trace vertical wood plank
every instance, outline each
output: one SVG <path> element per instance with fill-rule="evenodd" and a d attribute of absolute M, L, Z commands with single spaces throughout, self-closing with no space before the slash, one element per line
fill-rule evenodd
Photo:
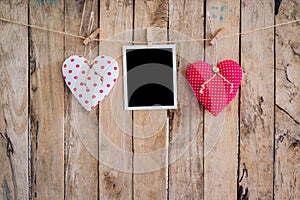
<path fill-rule="evenodd" d="M 208 111 L 205 111 L 204 128 L 204 199 L 237 199 L 236 191 L 237 187 L 237 168 L 238 162 L 237 155 L 238 149 L 237 145 L 238 131 L 238 93 L 236 97 L 217 117 L 213 117 Z M 209 38 L 214 34 L 211 29 L 215 32 L 221 28 L 225 27 L 226 31 L 225 34 L 239 33 L 240 7 L 240 1 L 236 0 L 233 1 L 227 0 L 220 2 L 209 0 L 206 3 L 206 11 L 211 17 L 211 24 L 210 26 L 208 16 L 206 22 L 206 37 Z M 238 36 L 233 38 L 228 38 L 218 41 L 217 46 L 217 61 L 219 62 L 226 59 L 231 59 L 238 62 L 239 56 L 239 40 Z M 215 59 L 214 50 L 212 46 L 207 46 L 205 56 L 206 62 L 213 64 Z"/>
<path fill-rule="evenodd" d="M 123 85 L 122 46 L 127 44 L 125 43 L 115 42 L 111 40 L 121 40 L 132 41 L 133 13 L 133 0 L 125 1 L 119 1 L 115 0 L 111 1 L 107 0 L 100 0 L 100 19 L 101 37 L 104 41 L 100 43 L 100 54 L 110 56 L 116 59 L 119 65 L 119 76 L 116 84 L 110 93 L 99 105 L 99 171 L 100 199 L 132 199 L 132 120 L 131 112 L 124 110 L 123 99 Z"/>
<path fill-rule="evenodd" d="M 190 88 L 185 78 L 186 70 L 191 63 L 204 59 L 204 43 L 188 42 L 176 43 L 178 75 L 178 109 L 170 113 L 170 130 L 169 160 L 171 163 L 169 169 L 169 199 L 204 199 L 203 183 L 203 108 L 198 105 L 198 102 Z M 170 40 L 196 39 L 203 38 L 204 20 L 203 2 L 191 0 L 185 1 L 178 1 L 174 0 L 170 2 L 169 8 L 170 16 L 169 29 Z"/>
<path fill-rule="evenodd" d="M 89 112 L 86 111 L 74 97 L 67 86 L 65 85 L 65 119 L 64 123 L 65 137 L 65 199 L 97 199 L 98 193 L 98 112 L 97 108 Z M 69 33 L 82 35 L 86 37 L 90 34 L 88 31 L 89 27 L 88 26 L 92 10 L 94 13 L 94 20 L 93 31 L 98 27 L 98 1 L 81 1 L 65 0 L 65 31 Z M 80 39 L 69 37 L 65 37 L 65 59 L 73 55 L 82 55 L 89 59 L 89 55 L 84 55 L 86 49 L 86 54 L 89 53 L 88 47 L 85 46 Z M 91 42 L 92 58 L 96 57 L 98 54 L 97 42 Z"/>
<path fill-rule="evenodd" d="M 167 111 L 163 110 L 159 110 L 157 111 L 134 111 L 133 114 L 134 123 L 133 132 L 133 145 L 134 155 L 133 164 L 134 172 L 139 172 L 134 174 L 134 199 L 166 199 L 166 140 L 166 129 L 168 129 L 166 122 L 167 118 Z M 169 1 L 167 0 L 149 1 L 135 0 L 134 19 L 134 28 L 137 29 L 134 33 L 134 40 L 141 41 L 146 41 L 146 31 L 145 27 L 157 27 L 162 29 L 153 29 L 153 42 L 158 41 L 167 40 L 168 16 L 168 11 Z M 154 153 L 154 157 L 152 157 L 152 153 Z M 142 138 L 147 135 L 147 138 Z"/>
<path fill-rule="evenodd" d="M 64 84 L 61 71 L 61 66 L 64 59 L 64 37 L 58 34 L 34 29 L 30 29 L 30 114 L 31 130 L 30 134 L 31 146 L 31 195 L 32 199 L 63 199 L 64 197 L 64 103 Z M 64 30 L 64 1 L 39 1 L 31 0 L 29 3 L 29 23 L 39 26 L 61 31 Z"/>
<path fill-rule="evenodd" d="M 275 172 L 274 183 L 275 181 L 274 195 L 275 199 L 300 199 L 300 137 L 299 133 L 300 123 L 300 97 L 299 95 L 300 91 L 299 87 L 300 83 L 299 79 L 300 75 L 299 67 L 300 63 L 300 46 L 298 33 L 300 30 L 300 26 L 298 22 L 287 26 L 276 28 L 276 110 L 276 118 L 275 125 L 276 129 L 275 144 Z M 276 17 L 276 24 L 300 18 L 300 12 L 299 14 L 300 5 L 299 1 L 295 0 L 291 1 L 283 1 L 279 9 L 278 15 Z"/>
<path fill-rule="evenodd" d="M 0 21 L 0 26 L 0 111 L 0 195 L 0 199 L 28 199 L 28 109 L 28 28 Z M 0 17 L 12 20 L 16 20 L 24 23 L 28 23 L 28 6 L 27 1 L 0 1 Z"/>
<path fill-rule="evenodd" d="M 241 166 L 245 166 L 248 172 L 248 176 L 245 181 L 243 187 L 248 187 L 248 195 L 255 199 L 273 199 L 273 164 L 274 120 L 274 29 L 269 29 L 262 31 L 255 32 L 241 36 L 241 61 L 244 74 L 241 89 L 241 100 L 240 111 L 241 117 L 240 148 L 240 160 Z M 274 1 L 270 0 L 266 1 L 262 0 L 254 2 L 250 0 L 242 0 L 242 18 L 241 22 L 242 26 L 241 31 L 247 31 L 259 27 L 263 27 L 273 25 L 274 21 Z"/>

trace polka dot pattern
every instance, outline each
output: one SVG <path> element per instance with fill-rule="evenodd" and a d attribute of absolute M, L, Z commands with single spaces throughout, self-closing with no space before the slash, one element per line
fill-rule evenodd
<path fill-rule="evenodd" d="M 230 60 L 224 60 L 217 65 L 220 71 L 219 72 L 223 77 L 233 84 L 232 93 L 231 88 L 229 83 L 228 83 L 218 75 L 213 78 L 210 82 L 205 85 L 205 88 L 202 93 L 200 92 L 202 84 L 206 81 L 210 79 L 214 74 L 212 70 L 212 66 L 205 62 L 199 61 L 194 63 L 190 65 L 186 72 L 186 76 L 189 83 L 199 102 L 210 112 L 215 116 L 217 116 L 233 99 L 235 97 L 242 79 L 242 72 L 241 68 L 237 62 Z"/>
<path fill-rule="evenodd" d="M 84 57 L 80 56 L 74 55 L 65 60 L 62 66 L 62 71 L 64 79 L 66 83 L 70 90 L 81 105 L 88 111 L 94 109 L 96 105 L 104 99 L 109 93 L 113 87 L 116 82 L 119 73 L 119 69 L 117 61 L 113 58 L 105 55 L 99 56 L 95 58 L 92 66 L 89 66 L 87 61 Z"/>

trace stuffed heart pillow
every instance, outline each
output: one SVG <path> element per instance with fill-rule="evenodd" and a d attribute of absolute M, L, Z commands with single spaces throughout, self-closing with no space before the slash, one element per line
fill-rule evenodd
<path fill-rule="evenodd" d="M 66 83 L 69 88 L 75 97 L 86 110 L 89 111 L 91 110 L 106 97 L 113 87 L 117 80 L 119 72 L 119 69 L 117 61 L 111 57 L 103 55 L 96 57 L 93 61 L 89 61 L 83 57 L 74 55 L 65 60 L 62 67 L 62 72 Z"/>
<path fill-rule="evenodd" d="M 215 71 L 211 70 L 214 68 L 206 62 L 199 61 L 194 63 L 190 65 L 186 72 L 187 79 L 189 83 L 199 102 L 210 112 L 215 116 L 217 116 L 233 99 L 235 97 L 242 79 L 242 72 L 241 68 L 237 62 L 230 60 L 224 60 L 217 65 L 214 69 Z"/>

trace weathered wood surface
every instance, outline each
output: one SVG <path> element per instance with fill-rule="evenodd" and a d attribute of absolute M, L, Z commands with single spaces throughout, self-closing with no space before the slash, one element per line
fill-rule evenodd
<path fill-rule="evenodd" d="M 0 199 L 6 200 L 11 199 L 24 199 L 28 198 L 28 86 L 28 31 L 26 27 L 22 27 L 8 23 L 0 22 Z M 24 23 L 28 23 L 28 16 L 22 13 L 28 13 L 27 1 L 23 1 L 25 5 L 21 5 L 20 2 L 0 1 L 0 16 L 20 21 Z"/>
<path fill-rule="evenodd" d="M 132 43 L 113 42 L 109 40 L 146 41 L 145 27 L 157 27 L 153 33 L 154 41 L 208 38 L 220 28 L 225 27 L 227 35 L 300 18 L 300 4 L 298 0 L 284 1 L 236 1 L 156 0 L 149 1 L 137 0 L 81 0 L 77 1 L 65 0 L 31 0 L 27 2 L 18 0 L 0 1 L 0 17 L 11 19 L 61 31 L 87 36 L 90 13 L 94 11 L 94 28 L 101 27 L 101 38 L 109 39 L 100 43 L 92 42 L 92 55 L 104 54 L 116 58 L 120 67 L 120 77 L 115 87 L 96 109 L 88 113 L 77 102 L 64 84 L 61 72 L 61 63 L 72 54 L 83 54 L 87 50 L 80 39 L 3 22 L 0 23 L 0 199 L 186 199 L 290 199 L 300 199 L 300 142 L 299 130 L 300 124 L 299 81 L 300 47 L 298 34 L 300 27 L 298 23 L 225 39 L 218 41 L 217 60 L 232 59 L 240 62 L 244 74 L 240 92 L 220 116 L 213 117 L 199 105 L 185 80 L 185 71 L 192 62 L 202 60 L 214 64 L 215 58 L 214 49 L 205 42 L 177 42 L 178 100 L 178 109 L 166 111 L 123 111 L 122 46 Z M 240 182 L 243 170 L 247 171 Z M 210 26 L 208 14 L 211 18 Z"/>
<path fill-rule="evenodd" d="M 241 119 L 240 142 L 240 166 L 241 174 L 244 167 L 248 170 L 248 177 L 244 177 L 245 179 L 242 185 L 244 189 L 248 188 L 248 194 L 251 199 L 272 199 L 273 195 L 273 162 L 274 119 L 274 29 L 270 29 L 246 35 L 241 36 L 241 63 L 244 73 L 241 88 L 240 121 Z M 242 31 L 247 31 L 259 27 L 269 26 L 274 24 L 274 0 L 264 0 L 258 1 L 244 0 L 242 3 L 241 17 Z"/>
<path fill-rule="evenodd" d="M 119 78 L 111 93 L 99 104 L 99 163 L 99 184 L 100 188 L 99 199 L 132 199 L 132 121 L 132 111 L 124 111 L 123 98 L 122 60 L 122 45 L 131 45 L 127 43 L 122 44 L 118 42 L 105 41 L 101 43 L 100 50 L 100 55 L 107 55 L 113 57 L 118 61 L 120 69 L 119 74 Z M 101 38 L 105 38 L 109 40 L 123 40 L 132 41 L 133 16 L 133 1 L 100 1 L 100 18 Z"/>
<path fill-rule="evenodd" d="M 133 176 L 133 188 L 134 186 L 133 195 L 134 199 L 165 199 L 167 194 L 166 193 L 166 155 L 167 151 L 166 146 L 167 143 L 166 132 L 168 128 L 166 123 L 167 117 L 167 111 L 163 110 L 157 111 L 133 111 L 133 150 L 134 154 L 133 159 L 133 172 L 137 172 Z M 168 0 L 148 1 L 143 1 L 139 0 L 135 1 L 134 18 L 134 28 L 137 29 L 134 33 L 134 40 L 141 41 L 147 41 L 145 27 L 156 27 L 162 29 L 153 29 L 153 41 L 158 41 L 167 40 L 168 14 Z"/>
<path fill-rule="evenodd" d="M 30 29 L 30 45 L 29 49 L 30 53 L 30 80 L 29 84 L 30 94 L 30 146 L 31 180 L 31 199 L 60 199 L 64 198 L 64 102 L 64 83 L 61 71 L 61 65 L 64 58 L 64 36 L 34 29 Z M 64 31 L 64 6 L 63 2 L 53 3 L 49 2 L 29 1 L 29 23 L 61 31 Z"/>
<path fill-rule="evenodd" d="M 204 199 L 237 199 L 236 192 L 237 185 L 236 180 L 237 180 L 238 150 L 238 145 L 237 141 L 238 135 L 238 107 L 238 93 L 236 97 L 219 116 L 213 117 L 209 112 L 205 111 L 204 126 Z M 218 29 L 225 27 L 226 31 L 225 34 L 239 33 L 240 7 L 240 1 L 234 0 L 235 1 L 230 0 L 219 2 L 208 0 L 206 6 L 207 13 L 206 18 L 206 37 L 210 38 Z M 216 56 L 213 46 L 206 46 L 205 61 L 214 65 L 215 60 L 218 62 L 229 59 L 234 60 L 238 62 L 239 58 L 239 37 L 235 37 L 218 41 L 217 45 Z"/>
<path fill-rule="evenodd" d="M 68 87 L 65 84 L 64 111 L 64 139 L 65 143 L 64 150 L 65 151 L 64 156 L 65 170 L 64 174 L 65 180 L 65 199 L 97 199 L 98 193 L 98 110 L 97 108 L 90 112 L 85 112 L 85 110 L 78 102 L 69 91 Z M 65 31 L 69 33 L 82 35 L 86 36 L 90 35 L 89 28 L 90 30 L 89 23 L 92 11 L 94 14 L 94 21 L 92 30 L 95 30 L 99 24 L 98 16 L 97 1 L 81 1 L 65 0 Z M 65 51 L 64 55 L 65 59 L 73 55 L 82 55 L 89 59 L 89 47 L 83 45 L 82 41 L 71 37 L 65 37 L 64 43 Z M 90 43 L 93 57 L 98 55 L 97 43 L 94 42 Z"/>
<path fill-rule="evenodd" d="M 203 187 L 204 182 L 203 173 L 203 108 L 198 105 L 198 102 L 191 90 L 185 78 L 185 74 L 188 67 L 191 63 L 204 59 L 204 42 L 200 43 L 190 42 L 176 43 L 178 78 L 178 102 L 179 106 L 177 110 L 169 112 L 170 127 L 169 158 L 169 182 L 168 195 L 169 199 L 203 199 L 204 194 Z M 169 36 L 170 40 L 179 40 L 197 38 L 204 38 L 204 31 L 203 2 L 190 0 L 188 1 L 170 1 L 169 6 L 170 17 L 169 24 Z M 187 116 L 196 116 L 191 118 Z"/>
<path fill-rule="evenodd" d="M 274 193 L 275 199 L 300 199 L 300 133 L 299 129 L 300 127 L 300 79 L 299 81 L 300 73 L 299 67 L 300 65 L 300 45 L 298 33 L 300 30 L 299 24 L 293 24 L 285 27 L 277 27 L 275 32 L 276 34 L 275 42 L 276 48 L 276 78 L 276 94 L 275 125 L 276 129 L 275 142 L 275 153 L 274 180 L 275 184 Z M 293 1 L 283 2 L 276 17 L 276 24 L 297 18 L 300 18 L 300 2 L 296 0 Z"/>

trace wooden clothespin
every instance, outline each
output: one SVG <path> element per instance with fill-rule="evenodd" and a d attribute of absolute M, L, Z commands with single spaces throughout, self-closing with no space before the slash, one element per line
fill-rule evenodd
<path fill-rule="evenodd" d="M 147 27 L 147 43 L 148 47 L 152 47 L 153 37 L 152 33 L 153 29 L 152 27 Z"/>
<path fill-rule="evenodd" d="M 101 29 L 100 28 L 96 29 L 92 34 L 91 32 L 91 35 L 86 38 L 83 42 L 86 46 L 90 41 L 92 41 L 99 33 L 100 35 Z"/>
<path fill-rule="evenodd" d="M 219 29 L 211 40 L 210 43 L 211 45 L 215 45 L 217 41 L 220 37 L 220 35 L 224 32 L 225 32 L 226 29 L 224 28 L 220 28 L 222 29 Z"/>

